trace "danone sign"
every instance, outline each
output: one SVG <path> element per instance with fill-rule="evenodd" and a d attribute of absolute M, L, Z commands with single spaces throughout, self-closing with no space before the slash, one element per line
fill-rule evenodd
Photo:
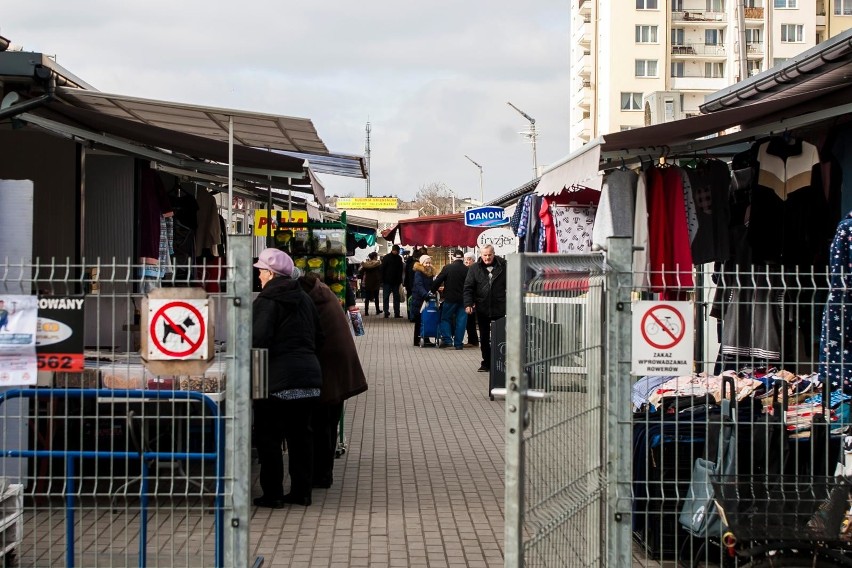
<path fill-rule="evenodd" d="M 485 206 L 467 210 L 464 214 L 465 225 L 476 227 L 492 227 L 504 225 L 509 223 L 509 219 L 506 217 L 504 208 L 493 206 Z"/>

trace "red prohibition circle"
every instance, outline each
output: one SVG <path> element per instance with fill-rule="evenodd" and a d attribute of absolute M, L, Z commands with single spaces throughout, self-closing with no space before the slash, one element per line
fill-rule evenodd
<path fill-rule="evenodd" d="M 203 342 L 206 332 L 206 326 L 201 314 L 193 305 L 185 302 L 174 302 L 164 305 L 157 311 L 151 319 L 149 330 L 149 334 L 155 346 L 164 354 L 174 357 L 186 357 L 196 352 Z M 199 338 L 197 343 L 193 343 L 185 334 L 178 330 L 165 313 L 166 309 L 177 308 L 185 308 L 197 317 L 200 333 Z M 187 342 L 189 346 L 188 350 L 182 352 L 169 350 L 164 346 L 158 338 L 156 331 L 156 325 L 160 316 L 166 320 L 166 325 L 171 327 L 173 331 L 183 338 Z"/>
<path fill-rule="evenodd" d="M 673 307 L 668 305 L 658 305 L 648 310 L 642 318 L 640 327 L 643 339 L 652 347 L 659 349 L 670 349 L 676 346 L 684 336 L 685 332 L 685 322 L 681 313 Z M 680 328 L 675 333 L 654 313 L 662 310 L 668 310 L 672 312 L 677 316 Z M 662 333 L 663 338 L 669 337 L 671 341 L 664 342 L 656 339 L 652 340 L 649 336 L 646 324 L 651 317 L 652 321 L 651 324 L 656 325 Z"/>

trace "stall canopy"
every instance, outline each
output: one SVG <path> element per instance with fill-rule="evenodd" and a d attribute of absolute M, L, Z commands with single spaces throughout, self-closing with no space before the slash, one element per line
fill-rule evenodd
<path fill-rule="evenodd" d="M 463 213 L 457 213 L 448 215 L 428 216 L 400 220 L 397 225 L 382 232 L 382 236 L 390 241 L 394 240 L 398 231 L 400 243 L 404 245 L 418 245 L 448 247 L 472 247 L 476 246 L 478 236 L 486 228 L 480 227 L 472 227 L 465 225 Z"/>
<path fill-rule="evenodd" d="M 0 116 L 77 141 L 150 160 L 155 163 L 182 170 L 181 175 L 223 190 L 233 178 L 233 188 L 275 201 L 274 191 L 310 193 L 321 204 L 325 203 L 324 189 L 314 173 L 365 178 L 368 174 L 364 157 L 330 152 L 318 135 L 310 119 L 134 97 L 97 91 L 41 53 L 0 51 L 0 75 L 3 79 L 4 95 Z M 233 156 L 228 154 L 233 139 Z"/>

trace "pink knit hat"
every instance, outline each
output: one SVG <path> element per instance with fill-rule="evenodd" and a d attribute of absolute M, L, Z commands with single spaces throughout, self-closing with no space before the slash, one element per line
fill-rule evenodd
<path fill-rule="evenodd" d="M 260 252 L 258 260 L 253 266 L 257 268 L 269 270 L 279 275 L 287 276 L 291 276 L 293 272 L 294 264 L 290 256 L 286 253 L 275 248 L 267 248 Z"/>

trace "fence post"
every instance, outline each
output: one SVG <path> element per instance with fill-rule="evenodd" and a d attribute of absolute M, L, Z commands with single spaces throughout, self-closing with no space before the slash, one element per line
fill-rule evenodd
<path fill-rule="evenodd" d="M 525 346 L 525 333 L 523 307 L 524 254 L 509 254 L 507 258 L 507 265 L 506 378 L 505 420 L 506 451 L 505 462 L 505 533 L 504 566 L 508 568 L 520 568 L 523 564 L 523 479 L 524 473 L 523 442 L 524 419 L 526 408 L 525 392 L 527 385 L 523 379 Z"/>
<path fill-rule="evenodd" d="M 230 303 L 227 309 L 228 338 L 226 405 L 226 412 L 232 419 L 226 420 L 225 443 L 226 452 L 225 461 L 226 473 L 225 496 L 231 495 L 233 500 L 230 517 L 225 519 L 226 535 L 223 542 L 225 566 L 234 567 L 249 566 L 250 509 L 249 504 L 251 485 L 251 393 L 252 293 L 252 237 L 232 235 L 228 241 L 229 265 L 227 279 L 228 293 L 223 298 Z"/>
<path fill-rule="evenodd" d="M 632 539 L 631 535 L 632 517 L 632 460 L 630 395 L 631 389 L 630 371 L 631 341 L 632 238 L 608 238 L 607 245 L 607 263 L 609 267 L 606 300 L 607 323 L 606 328 L 607 364 L 607 395 L 605 415 L 606 439 L 606 501 L 605 532 L 606 566 L 630 566 L 632 561 Z"/>

